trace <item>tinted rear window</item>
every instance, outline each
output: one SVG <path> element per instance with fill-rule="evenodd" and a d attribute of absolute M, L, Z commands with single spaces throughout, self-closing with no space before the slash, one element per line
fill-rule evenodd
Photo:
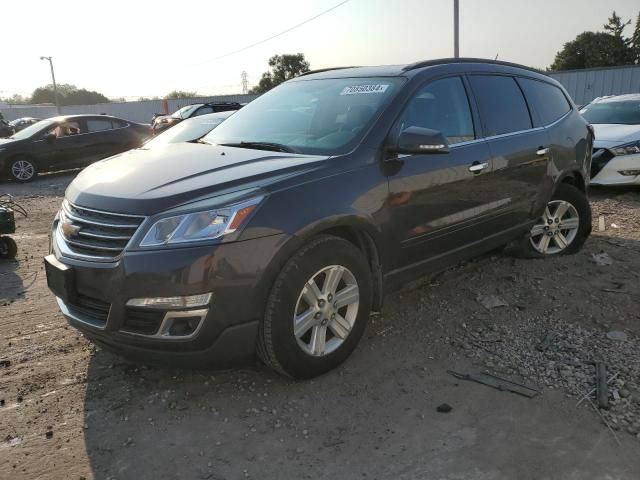
<path fill-rule="evenodd" d="M 532 128 L 531 120 L 526 102 L 522 93 L 514 78 L 506 76 L 474 75 L 469 77 L 477 101 L 483 122 L 485 136 L 491 136 L 525 130 Z"/>
<path fill-rule="evenodd" d="M 558 120 L 570 110 L 571 106 L 562 91 L 558 88 L 552 85 L 539 81 L 530 79 L 520 78 L 518 80 L 532 109 L 536 112 L 538 118 L 534 122 L 537 126 L 548 125 Z"/>

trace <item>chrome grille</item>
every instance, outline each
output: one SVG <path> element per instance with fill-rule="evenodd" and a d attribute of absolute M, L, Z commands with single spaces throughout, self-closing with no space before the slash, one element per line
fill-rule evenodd
<path fill-rule="evenodd" d="M 59 236 L 71 253 L 81 257 L 108 260 L 116 258 L 125 248 L 143 221 L 145 217 L 100 211 L 78 206 L 64 200 L 62 206 L 58 226 Z"/>

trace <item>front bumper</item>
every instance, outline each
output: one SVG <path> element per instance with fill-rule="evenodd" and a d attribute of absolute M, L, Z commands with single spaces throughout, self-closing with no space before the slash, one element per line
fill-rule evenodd
<path fill-rule="evenodd" d="M 608 160 L 602 163 L 596 171 L 592 170 L 595 174 L 590 181 L 592 185 L 615 186 L 636 185 L 640 185 L 640 175 L 623 175 L 619 171 L 640 170 L 640 154 L 636 154 L 619 156 L 613 156 L 611 153 L 610 160 L 607 156 L 608 151 L 605 150 L 604 157 Z M 596 157 L 594 157 L 594 165 L 596 165 Z"/>
<path fill-rule="evenodd" d="M 56 260 L 73 271 L 73 294 L 66 299 L 57 297 L 60 309 L 71 325 L 83 332 L 90 340 L 126 356 L 146 362 L 185 366 L 226 367 L 250 360 L 254 354 L 259 323 L 274 274 L 272 262 L 286 235 L 276 235 L 250 240 L 219 245 L 144 251 L 129 251 L 113 262 L 101 263 L 64 257 L 58 245 L 59 240 L 54 230 L 52 249 Z M 208 305 L 183 310 L 131 307 L 125 304 L 132 298 L 187 296 L 211 293 L 212 297 Z M 176 316 L 201 317 L 201 322 L 192 335 L 171 337 L 158 334 L 164 320 Z"/>

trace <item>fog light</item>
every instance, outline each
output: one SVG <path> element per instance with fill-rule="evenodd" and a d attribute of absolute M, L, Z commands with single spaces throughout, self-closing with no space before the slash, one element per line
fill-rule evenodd
<path fill-rule="evenodd" d="M 190 308 L 204 306 L 208 305 L 212 297 L 212 293 L 207 293 L 198 295 L 186 296 L 162 297 L 136 298 L 128 300 L 126 305 L 132 307 L 141 307 L 162 309 L 181 308 Z"/>
<path fill-rule="evenodd" d="M 617 172 L 624 176 L 635 176 L 640 175 L 640 169 L 635 169 L 631 170 L 622 170 Z"/>

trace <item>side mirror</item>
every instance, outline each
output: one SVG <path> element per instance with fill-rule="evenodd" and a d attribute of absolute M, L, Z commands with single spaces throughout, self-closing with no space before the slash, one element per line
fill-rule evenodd
<path fill-rule="evenodd" d="M 398 135 L 396 145 L 391 145 L 391 149 L 397 153 L 408 154 L 448 153 L 448 143 L 443 134 L 439 131 L 420 127 L 413 126 L 407 128 Z"/>
<path fill-rule="evenodd" d="M 53 143 L 56 138 L 56 135 L 53 133 L 47 133 L 46 135 L 45 133 L 44 140 L 48 143 Z"/>

